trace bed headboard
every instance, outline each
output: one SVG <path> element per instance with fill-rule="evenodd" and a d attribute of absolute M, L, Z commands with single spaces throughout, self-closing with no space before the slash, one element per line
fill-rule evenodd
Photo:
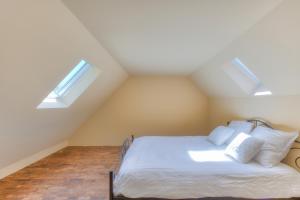
<path fill-rule="evenodd" d="M 259 127 L 257 126 L 262 126 L 267 127 L 273 129 L 273 127 L 271 123 L 263 119 L 259 118 L 253 118 L 245 120 L 254 124 L 254 128 Z M 226 125 L 229 125 L 230 121 L 226 123 L 228 124 Z"/>
<path fill-rule="evenodd" d="M 123 159 L 124 159 L 125 155 L 127 152 L 127 151 L 134 140 L 134 135 L 131 135 L 131 136 L 125 139 L 123 143 L 121 148 L 121 152 L 120 159 L 121 159 L 120 163 L 122 163 Z"/>
<path fill-rule="evenodd" d="M 251 118 L 253 119 L 248 119 L 247 121 L 252 123 L 254 124 L 254 128 L 259 127 L 257 126 L 262 126 L 267 127 L 273 129 L 273 125 L 269 122 L 263 119 L 257 118 Z"/>

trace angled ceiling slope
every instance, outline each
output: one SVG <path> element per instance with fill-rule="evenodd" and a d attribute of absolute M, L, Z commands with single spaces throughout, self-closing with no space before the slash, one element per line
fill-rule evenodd
<path fill-rule="evenodd" d="M 65 140 L 99 105 L 108 95 L 126 79 L 127 75 L 121 67 L 91 35 L 62 3 L 58 0 L 49 0 L 45 1 L 35 0 L 20 1 L 16 0 L 2 0 L 0 8 L 0 22 L 1 26 L 0 49 L 0 63 L 1 71 L 0 76 L 1 100 L 0 131 L 0 169 L 9 164 Z M 73 67 L 79 60 L 84 58 L 102 71 L 97 80 L 67 109 L 36 110 L 36 107 Z"/>
<path fill-rule="evenodd" d="M 299 58 L 300 46 L 300 29 L 299 25 L 300 21 L 300 15 L 299 11 L 300 5 L 300 0 L 285 0 L 259 22 L 248 31 L 229 45 L 225 49 L 212 59 L 201 67 L 192 77 L 198 84 L 202 88 L 211 96 L 234 97 L 250 97 L 244 93 L 234 81 L 222 71 L 222 66 L 229 61 L 236 57 L 243 61 L 251 71 L 255 73 L 268 89 L 276 96 L 300 95 L 300 81 L 299 77 L 300 71 L 300 62 Z"/>
<path fill-rule="evenodd" d="M 131 0 L 62 0 L 67 6 L 83 23 L 87 28 L 131 74 L 150 74 L 185 75 L 195 71 L 197 67 L 205 63 L 239 36 L 260 20 L 264 16 L 278 4 L 282 0 L 251 0 L 247 1 L 233 0 L 220 1 L 216 0 Z"/>

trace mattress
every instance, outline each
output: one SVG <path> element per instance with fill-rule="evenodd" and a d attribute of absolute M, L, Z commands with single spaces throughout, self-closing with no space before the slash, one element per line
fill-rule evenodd
<path fill-rule="evenodd" d="M 265 168 L 255 162 L 245 164 L 239 163 L 224 155 L 225 146 L 216 146 L 209 142 L 205 136 L 171 137 L 160 137 L 153 136 L 149 137 L 142 137 L 135 140 L 127 152 L 119 171 L 114 181 L 114 195 L 120 195 L 131 198 L 138 198 L 145 197 L 174 199 L 191 198 L 214 197 L 256 198 L 281 198 L 300 197 L 300 174 L 292 168 L 282 163 L 272 168 Z"/>

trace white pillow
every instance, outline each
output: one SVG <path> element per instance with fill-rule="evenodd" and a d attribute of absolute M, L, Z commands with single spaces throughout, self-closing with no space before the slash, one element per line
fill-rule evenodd
<path fill-rule="evenodd" d="M 235 130 L 235 131 L 232 135 L 226 142 L 226 144 L 230 144 L 233 140 L 238 134 L 243 133 L 249 134 L 252 130 L 254 128 L 254 124 L 250 122 L 244 121 L 231 121 L 229 125 L 227 126 L 229 127 Z"/>
<path fill-rule="evenodd" d="M 225 154 L 233 158 L 239 162 L 244 163 L 246 163 L 253 159 L 260 150 L 264 142 L 261 140 L 251 136 L 251 135 L 244 133 L 239 133 L 234 139 L 228 146 L 225 151 Z"/>
<path fill-rule="evenodd" d="M 260 139 L 264 141 L 264 145 L 262 146 L 261 150 L 257 155 L 255 158 L 256 161 L 265 167 L 272 167 L 278 164 L 285 158 L 294 142 L 300 134 L 297 132 L 292 132 L 290 133 L 272 129 L 264 127 L 258 127 L 253 131 L 252 136 L 259 139 Z"/>
<path fill-rule="evenodd" d="M 235 130 L 231 128 L 223 126 L 219 126 L 213 130 L 208 137 L 208 140 L 214 144 L 219 146 L 224 144 L 226 141 L 227 140 L 231 137 Z"/>

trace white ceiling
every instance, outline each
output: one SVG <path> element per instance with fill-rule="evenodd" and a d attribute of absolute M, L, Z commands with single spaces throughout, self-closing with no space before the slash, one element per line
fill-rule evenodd
<path fill-rule="evenodd" d="M 169 75 L 176 74 L 183 75 L 191 73 L 222 50 L 235 39 L 246 31 L 257 22 L 277 5 L 282 1 L 280 0 L 250 0 L 246 1 L 238 0 L 228 0 L 224 1 L 216 0 L 117 0 L 62 0 L 67 6 L 82 22 L 87 28 L 112 55 L 129 72 L 133 74 L 165 74 Z"/>

